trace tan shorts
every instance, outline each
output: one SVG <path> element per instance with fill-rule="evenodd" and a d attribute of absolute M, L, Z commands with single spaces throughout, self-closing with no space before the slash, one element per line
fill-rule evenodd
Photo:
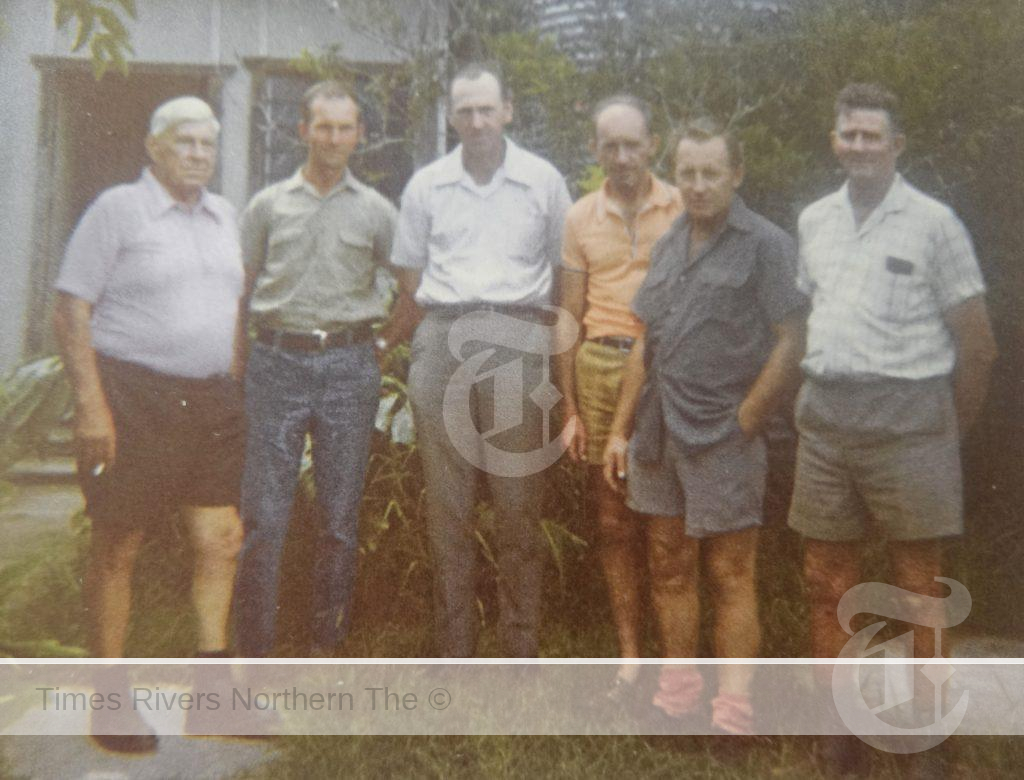
<path fill-rule="evenodd" d="M 593 341 L 584 341 L 578 349 L 575 362 L 577 403 L 587 436 L 586 458 L 590 465 L 600 465 L 618 400 L 623 370 L 628 354 L 616 347 L 600 344 Z"/>
<path fill-rule="evenodd" d="M 894 540 L 907 541 L 962 534 L 962 482 L 957 425 L 951 390 L 948 383 L 893 383 L 890 390 L 852 409 L 851 399 L 866 394 L 861 388 L 832 388 L 807 382 L 797 400 L 797 422 L 800 435 L 789 524 L 793 529 L 810 538 L 826 541 L 851 541 L 861 539 L 871 528 Z M 905 429 L 890 434 L 874 424 L 871 430 L 852 431 L 835 428 L 830 419 L 847 419 L 869 424 L 884 414 Z"/>

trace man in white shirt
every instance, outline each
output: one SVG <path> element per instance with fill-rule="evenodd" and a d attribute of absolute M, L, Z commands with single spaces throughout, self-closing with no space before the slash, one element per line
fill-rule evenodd
<path fill-rule="evenodd" d="M 816 657 L 836 657 L 849 638 L 836 617 L 840 598 L 861 580 L 862 541 L 869 529 L 887 535 L 892 584 L 912 593 L 942 598 L 946 588 L 934 579 L 942 572 L 942 538 L 963 533 L 959 443 L 980 411 L 996 351 L 983 296 L 984 286 L 967 231 L 948 207 L 918 191 L 895 171 L 906 140 L 898 124 L 895 96 L 875 85 L 853 84 L 839 92 L 831 147 L 849 177 L 843 188 L 806 208 L 799 219 L 800 259 L 798 285 L 811 299 L 806 355 L 802 365 L 806 380 L 797 401 L 796 416 L 800 436 L 790 525 L 806 537 L 805 574 L 811 609 L 811 652 Z M 908 597 L 906 607 L 918 626 L 939 625 L 929 614 L 941 601 Z M 931 657 L 936 653 L 934 630 L 914 631 L 914 656 Z M 831 754 L 849 764 L 850 750 Z"/>
<path fill-rule="evenodd" d="M 538 511 L 543 487 L 543 466 L 522 468 L 509 464 L 551 448 L 545 437 L 547 411 L 530 391 L 547 389 L 547 363 L 552 333 L 543 307 L 551 302 L 553 268 L 559 260 L 562 227 L 570 199 L 562 176 L 548 162 L 524 150 L 505 137 L 504 129 L 512 119 L 512 104 L 495 66 L 469 65 L 452 79 L 449 94 L 449 120 L 462 142 L 454 151 L 416 173 L 403 194 L 392 264 L 400 269 L 401 307 L 417 304 L 426 311 L 413 340 L 409 386 L 426 480 L 428 525 L 434 564 L 437 652 L 449 658 L 475 654 L 478 614 L 474 590 L 477 543 L 473 526 L 478 472 L 485 472 L 496 515 L 495 534 L 500 613 L 498 632 L 504 651 L 512 657 L 536 656 L 543 563 Z M 466 366 L 480 360 L 475 375 L 467 375 Z M 495 381 L 476 381 L 491 372 Z M 462 345 L 477 345 L 465 354 Z"/>

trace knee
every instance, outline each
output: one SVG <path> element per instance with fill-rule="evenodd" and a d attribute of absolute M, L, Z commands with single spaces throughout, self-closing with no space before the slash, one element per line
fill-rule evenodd
<path fill-rule="evenodd" d="M 639 536 L 638 531 L 638 523 L 632 517 L 622 517 L 624 513 L 600 512 L 597 518 L 599 544 L 604 547 L 617 547 L 635 544 Z"/>
<path fill-rule="evenodd" d="M 828 561 L 813 556 L 807 555 L 804 562 L 804 583 L 811 604 L 826 607 L 832 610 L 838 604 L 844 594 L 852 587 L 857 584 L 855 576 L 851 578 L 843 568 L 830 565 Z"/>
<path fill-rule="evenodd" d="M 233 560 L 237 558 L 242 546 L 243 534 L 240 523 L 224 523 L 210 528 L 204 529 L 198 533 L 195 541 L 198 556 L 204 559 L 222 561 Z"/>
<path fill-rule="evenodd" d="M 650 537 L 648 547 L 648 564 L 652 590 L 684 590 L 695 587 L 698 564 L 697 548 L 695 544 L 691 544 L 684 538 L 672 540 L 660 537 Z"/>
<path fill-rule="evenodd" d="M 90 568 L 94 574 L 111 576 L 130 575 L 134 568 L 141 545 L 141 537 L 131 534 L 124 537 L 115 538 L 105 537 L 93 539 L 90 548 Z"/>
<path fill-rule="evenodd" d="M 707 563 L 707 574 L 709 586 L 712 592 L 726 597 L 747 592 L 752 592 L 754 587 L 755 571 L 755 563 L 753 554 L 709 556 Z"/>

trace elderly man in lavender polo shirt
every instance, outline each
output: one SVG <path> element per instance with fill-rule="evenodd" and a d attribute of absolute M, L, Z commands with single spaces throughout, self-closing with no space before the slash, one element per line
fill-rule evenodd
<path fill-rule="evenodd" d="M 234 211 L 227 201 L 204 188 L 214 172 L 219 125 L 208 105 L 195 97 L 180 97 L 161 105 L 153 114 L 146 146 L 152 163 L 136 182 L 107 189 L 85 212 L 70 241 L 58 280 L 55 329 L 75 396 L 75 439 L 80 480 L 93 526 L 85 586 L 93 656 L 118 657 L 123 654 L 130 609 L 132 572 L 145 532 L 174 508 L 181 508 L 196 552 L 192 597 L 198 620 L 199 656 L 227 655 L 227 619 L 242 528 L 237 511 L 244 429 L 240 387 L 232 373 L 236 363 L 238 309 L 244 277 Z M 153 735 L 128 735 L 104 743 L 117 750 L 148 750 L 156 746 Z"/>

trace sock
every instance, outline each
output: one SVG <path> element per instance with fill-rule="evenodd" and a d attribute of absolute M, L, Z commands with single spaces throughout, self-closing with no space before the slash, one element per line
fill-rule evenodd
<path fill-rule="evenodd" d="M 729 693 L 721 693 L 712 700 L 712 725 L 735 735 L 750 735 L 754 734 L 753 725 L 753 710 L 749 695 Z"/>
<path fill-rule="evenodd" d="M 641 666 L 639 664 L 631 663 L 622 663 L 619 668 L 616 675 L 617 678 L 627 683 L 631 684 L 635 683 L 638 678 Z"/>
<path fill-rule="evenodd" d="M 653 698 L 653 704 L 671 717 L 679 718 L 695 712 L 700 704 L 703 691 L 703 678 L 697 670 L 690 668 L 666 667 L 662 668 L 659 678 L 659 687 Z"/>

